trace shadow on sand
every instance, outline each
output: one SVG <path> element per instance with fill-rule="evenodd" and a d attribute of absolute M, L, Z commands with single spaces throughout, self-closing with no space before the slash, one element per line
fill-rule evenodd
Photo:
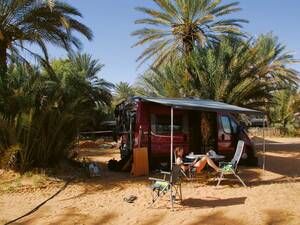
<path fill-rule="evenodd" d="M 228 206 L 239 205 L 245 204 L 246 197 L 239 197 L 237 198 L 219 199 L 214 199 L 210 200 L 206 199 L 198 199 L 192 198 L 184 199 L 182 202 L 182 206 L 186 207 L 201 208 L 212 208 Z"/>
<path fill-rule="evenodd" d="M 296 183 L 300 182 L 300 177 L 288 176 L 280 175 L 279 177 L 278 175 L 270 177 L 266 177 L 264 176 L 264 172 L 261 170 L 245 168 L 241 168 L 239 171 L 239 175 L 248 187 L 252 187 L 265 185 L 289 183 Z M 238 187 L 242 187 L 241 183 L 232 175 L 226 175 L 220 186 L 220 188 L 227 186 L 232 187 L 230 188 Z M 212 186 L 216 186 L 217 182 L 215 179 L 211 179 L 206 182 L 206 185 Z M 269 170 L 266 170 L 267 174 Z"/>
<path fill-rule="evenodd" d="M 226 216 L 224 211 L 219 211 L 203 216 L 203 215 L 200 217 L 195 219 L 193 223 L 188 223 L 188 225 L 196 225 L 200 224 L 211 225 L 223 225 L 227 224 L 234 225 L 242 225 L 249 224 L 239 219 L 228 217 L 227 214 Z M 292 221 L 296 222 L 294 217 L 288 212 L 281 210 L 267 210 L 262 212 L 263 214 L 263 220 L 261 224 L 263 225 L 288 224 Z"/>
<path fill-rule="evenodd" d="M 197 225 L 201 224 L 210 225 L 223 225 L 227 224 L 233 225 L 237 224 L 242 225 L 246 224 L 237 219 L 227 217 L 224 212 L 220 211 L 218 211 L 205 216 L 202 216 L 199 218 L 194 219 L 194 222 L 187 224 L 190 225 Z"/>
<path fill-rule="evenodd" d="M 105 214 L 98 217 L 97 217 L 87 214 L 78 213 L 79 211 L 77 208 L 73 207 L 65 209 L 64 212 L 62 212 L 59 214 L 51 216 L 51 223 L 48 224 L 66 224 L 64 225 L 83 224 L 95 225 L 104 224 L 112 224 L 112 220 L 113 221 L 118 217 L 118 213 L 110 212 Z M 13 223 L 16 225 L 26 225 L 39 224 L 38 221 L 43 217 L 48 217 L 49 211 L 47 207 L 40 211 L 39 212 L 38 214 L 34 214 L 29 218 L 22 220 L 21 220 L 17 223 Z"/>

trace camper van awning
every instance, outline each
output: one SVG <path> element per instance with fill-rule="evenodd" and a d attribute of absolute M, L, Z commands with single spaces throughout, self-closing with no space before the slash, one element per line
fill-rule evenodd
<path fill-rule="evenodd" d="M 159 104 L 181 109 L 198 110 L 217 112 L 221 112 L 236 113 L 250 114 L 263 115 L 264 113 L 260 111 L 250 109 L 228 104 L 226 103 L 209 100 L 199 99 L 178 99 L 166 98 L 144 97 L 134 97 L 134 99 L 139 99 L 143 101 L 156 103 Z"/>

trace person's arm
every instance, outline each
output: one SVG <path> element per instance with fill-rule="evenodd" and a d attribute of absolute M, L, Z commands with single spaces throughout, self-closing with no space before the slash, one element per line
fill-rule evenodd
<path fill-rule="evenodd" d="M 187 166 L 185 166 L 183 161 L 182 158 L 178 157 L 176 160 L 176 164 L 180 166 L 182 170 L 186 171 L 188 169 Z"/>

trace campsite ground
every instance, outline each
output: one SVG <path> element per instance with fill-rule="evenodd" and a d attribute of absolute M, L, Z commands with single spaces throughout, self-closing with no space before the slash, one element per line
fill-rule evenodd
<path fill-rule="evenodd" d="M 180 224 L 184 225 L 205 224 L 300 224 L 300 138 L 278 138 L 267 140 L 266 172 L 258 168 L 240 168 L 241 176 L 250 188 L 244 188 L 235 182 L 225 182 L 220 189 L 214 189 L 215 182 L 212 177 L 204 174 L 197 182 L 184 182 L 183 187 L 183 204 L 175 206 L 175 211 L 171 212 L 168 206 L 167 198 L 151 209 L 147 208 L 150 198 L 149 182 L 146 177 L 135 178 L 126 173 L 117 173 L 106 170 L 104 166 L 107 161 L 112 158 L 118 158 L 118 150 L 101 150 L 91 149 L 85 150 L 81 154 L 99 162 L 103 169 L 101 178 L 83 179 L 75 179 L 59 194 L 31 215 L 14 224 L 142 224 Z M 47 176 L 28 174 L 20 176 L 12 172 L 0 172 L 0 225 L 27 212 L 56 192 L 63 186 L 68 177 L 61 177 L 64 179 L 54 179 Z M 124 202 L 123 198 L 130 195 L 137 195 L 137 200 L 131 204 Z M 261 145 L 257 142 L 257 149 L 261 149 Z M 72 171 L 65 171 L 61 169 L 67 174 L 72 174 Z"/>

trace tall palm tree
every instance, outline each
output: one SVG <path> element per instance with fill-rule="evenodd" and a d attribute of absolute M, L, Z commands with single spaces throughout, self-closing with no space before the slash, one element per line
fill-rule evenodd
<path fill-rule="evenodd" d="M 59 60 L 52 62 L 52 71 L 46 71 L 46 79 L 44 93 L 48 98 L 53 100 L 52 104 L 66 109 L 70 107 L 73 111 L 75 107 L 79 107 L 77 114 L 81 112 L 83 117 L 89 119 L 90 119 L 87 112 L 86 116 L 84 110 L 90 110 L 98 106 L 109 106 L 112 99 L 111 90 L 114 85 L 97 76 L 103 67 L 103 65 L 97 60 L 93 59 L 91 55 L 77 53 L 79 54 L 71 55 L 67 60 Z M 49 73 L 51 74 L 49 78 Z"/>
<path fill-rule="evenodd" d="M 254 108 L 262 109 L 273 102 L 273 95 L 275 91 L 287 88 L 289 86 L 297 86 L 298 78 L 298 72 L 288 67 L 288 65 L 297 62 L 291 54 L 285 52 L 283 46 L 279 44 L 277 39 L 270 34 L 260 36 L 257 40 L 250 40 L 246 42 L 239 39 L 229 37 L 223 40 L 218 44 L 209 48 L 199 48 L 193 52 L 187 61 L 189 65 L 190 71 L 193 75 L 186 86 L 184 83 L 184 79 L 181 75 L 183 74 L 185 69 L 184 62 L 180 61 L 174 62 L 160 69 L 152 69 L 152 72 L 141 77 L 141 81 L 144 90 L 148 90 L 149 93 L 159 96 L 172 97 L 179 97 L 192 96 L 226 102 L 232 104 Z"/>
<path fill-rule="evenodd" d="M 90 40 L 92 39 L 92 33 L 90 29 L 76 19 L 78 17 L 82 17 L 81 13 L 75 8 L 64 2 L 56 0 L 54 5 L 52 1 L 28 0 L 6 0 L 4 1 L 0 1 L 0 75 L 6 74 L 8 59 L 17 57 L 19 59 L 26 60 L 20 53 L 20 51 L 25 51 L 42 60 L 40 56 L 29 49 L 28 46 L 34 44 L 40 47 L 44 55 L 44 59 L 48 60 L 47 46 L 46 44 L 50 43 L 57 46 L 62 47 L 69 51 L 73 46 L 80 48 L 81 44 L 80 40 L 74 36 L 72 32 L 76 31 L 80 33 Z"/>
<path fill-rule="evenodd" d="M 55 5 L 55 0 L 46 0 L 46 2 L 47 2 L 49 7 L 52 9 Z"/>
<path fill-rule="evenodd" d="M 135 95 L 135 91 L 134 89 L 129 83 L 125 82 L 121 82 L 115 85 L 115 101 L 118 102 L 122 100 L 125 100 L 129 98 L 129 97 L 133 97 Z"/>
<path fill-rule="evenodd" d="M 137 79 L 136 88 L 138 94 L 144 96 L 164 97 L 175 98 L 179 98 L 184 97 L 190 94 L 190 92 L 185 84 L 185 80 L 182 74 L 184 73 L 185 65 L 182 63 L 175 61 L 176 62 L 171 62 L 166 65 L 162 66 L 158 68 L 153 67 L 147 71 L 141 76 Z"/>
<path fill-rule="evenodd" d="M 146 26 L 132 33 L 133 36 L 137 36 L 139 40 L 134 46 L 138 46 L 148 44 L 148 46 L 137 59 L 142 63 L 154 57 L 154 66 L 158 65 L 167 58 L 176 55 L 179 53 L 186 55 L 192 51 L 195 46 L 205 46 L 210 43 L 217 42 L 222 35 L 227 34 L 235 34 L 240 35 L 241 23 L 248 21 L 240 19 L 231 19 L 225 18 L 221 19 L 222 16 L 226 16 L 232 13 L 240 10 L 237 2 L 221 5 L 221 0 L 153 0 L 159 9 L 154 9 L 143 7 L 138 7 L 135 9 L 149 16 L 135 21 L 136 24 L 142 24 Z"/>

